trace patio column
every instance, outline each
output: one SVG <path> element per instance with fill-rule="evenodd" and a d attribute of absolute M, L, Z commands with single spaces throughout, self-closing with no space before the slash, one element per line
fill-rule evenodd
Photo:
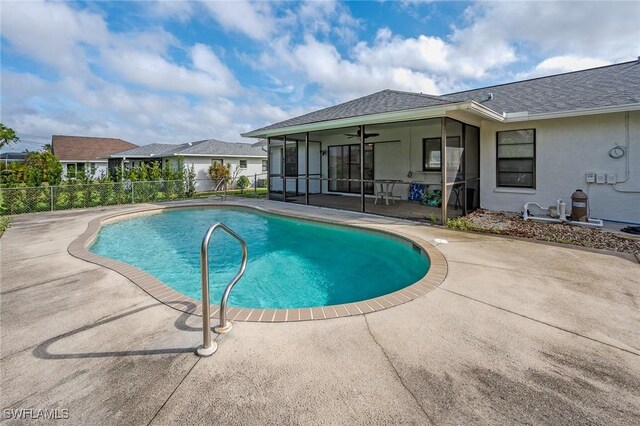
<path fill-rule="evenodd" d="M 443 225 L 446 225 L 447 215 L 448 194 L 447 187 L 447 168 L 446 161 L 447 157 L 446 144 L 447 137 L 446 126 L 446 117 L 441 117 L 441 177 L 441 186 L 442 190 L 441 205 L 441 220 Z"/>
<path fill-rule="evenodd" d="M 309 187 L 310 189 L 309 180 L 309 160 L 310 156 L 309 151 L 309 132 L 306 132 L 305 135 L 305 189 L 305 205 L 309 205 Z"/>
<path fill-rule="evenodd" d="M 287 187 L 286 174 L 286 165 L 285 161 L 286 153 L 286 148 L 287 138 L 285 134 L 283 137 L 283 143 L 281 159 L 281 169 L 283 184 L 283 202 L 286 202 L 286 191 Z"/>
<path fill-rule="evenodd" d="M 365 212 L 365 200 L 364 177 L 364 160 L 365 138 L 365 126 L 361 124 L 360 129 L 360 186 L 361 204 L 360 208 L 361 212 Z"/>
<path fill-rule="evenodd" d="M 271 186 L 272 185 L 271 178 L 271 151 L 270 147 L 271 143 L 271 138 L 267 136 L 267 200 L 270 200 Z"/>

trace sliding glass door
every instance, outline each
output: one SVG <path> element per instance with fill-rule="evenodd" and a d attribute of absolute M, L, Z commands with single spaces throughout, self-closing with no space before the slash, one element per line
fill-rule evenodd
<path fill-rule="evenodd" d="M 360 169 L 362 162 L 362 157 L 360 151 L 360 145 L 354 144 L 350 145 L 329 146 L 329 191 L 335 192 L 354 193 L 360 193 Z M 374 178 L 374 153 L 373 144 L 365 144 L 364 161 L 364 180 L 372 181 Z M 373 182 L 365 182 L 365 194 L 373 194 Z"/>

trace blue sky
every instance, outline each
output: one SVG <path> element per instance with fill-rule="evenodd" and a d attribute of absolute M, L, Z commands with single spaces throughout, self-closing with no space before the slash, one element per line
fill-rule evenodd
<path fill-rule="evenodd" d="M 631 60 L 640 55 L 640 1 L 610 2 L 547 2 L 331 1 L 228 2 L 168 1 L 1 1 L 1 121 L 18 131 L 25 143 L 10 150 L 37 149 L 54 134 L 117 137 L 136 143 L 179 143 L 208 138 L 242 141 L 239 133 L 387 88 L 437 94 Z"/>

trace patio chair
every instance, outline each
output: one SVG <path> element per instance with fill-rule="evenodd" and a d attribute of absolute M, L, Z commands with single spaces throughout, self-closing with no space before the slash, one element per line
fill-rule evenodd
<path fill-rule="evenodd" d="M 395 205 L 395 201 L 393 198 L 393 189 L 395 185 L 395 182 L 387 181 L 378 181 L 374 183 L 379 186 L 379 192 L 377 189 L 375 196 L 374 204 L 376 204 L 380 198 L 384 200 L 387 206 L 389 205 L 389 200 L 390 198 Z"/>

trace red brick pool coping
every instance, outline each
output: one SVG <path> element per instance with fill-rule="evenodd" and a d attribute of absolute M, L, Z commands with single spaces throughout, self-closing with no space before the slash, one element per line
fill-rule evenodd
<path fill-rule="evenodd" d="M 91 220 L 86 230 L 68 246 L 68 253 L 75 257 L 110 269 L 122 275 L 158 301 L 176 310 L 199 316 L 202 316 L 202 303 L 178 292 L 147 273 L 126 263 L 91 253 L 88 249 L 98 235 L 100 229 L 103 224 L 136 216 L 152 214 L 177 209 L 218 208 L 231 207 L 256 210 L 271 214 L 305 220 L 371 230 L 402 238 L 420 247 L 429 257 L 430 267 L 426 275 L 416 282 L 400 290 L 374 298 L 352 303 L 310 308 L 280 309 L 253 309 L 230 307 L 227 311 L 227 319 L 234 321 L 265 322 L 288 322 L 327 319 L 360 315 L 383 310 L 405 303 L 429 293 L 440 285 L 445 279 L 448 269 L 446 259 L 436 247 L 426 240 L 397 229 L 384 229 L 383 223 L 373 225 L 344 223 L 313 215 L 294 215 L 280 210 L 232 203 L 222 204 L 203 204 L 168 206 L 149 206 L 131 211 L 105 215 Z M 219 305 L 211 304 L 212 318 L 218 318 Z"/>

